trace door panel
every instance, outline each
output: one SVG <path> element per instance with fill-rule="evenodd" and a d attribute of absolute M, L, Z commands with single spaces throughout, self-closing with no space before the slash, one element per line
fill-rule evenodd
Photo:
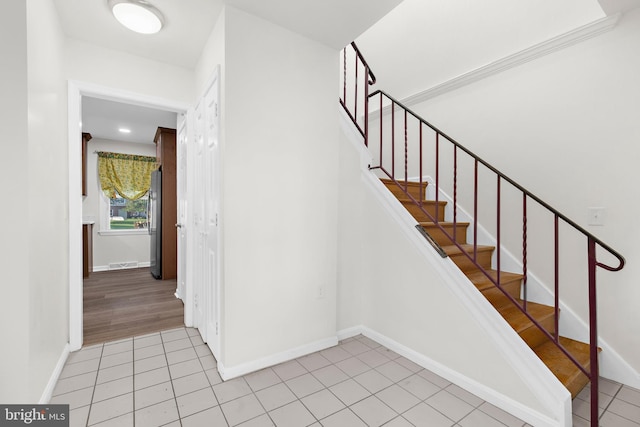
<path fill-rule="evenodd" d="M 177 241 L 178 249 L 178 261 L 177 284 L 176 295 L 185 302 L 186 300 L 186 283 L 188 275 L 187 270 L 187 259 L 189 252 L 187 249 L 187 231 L 188 225 L 187 218 L 187 169 L 188 147 L 187 114 L 179 115 L 178 122 L 177 149 L 177 190 L 178 208 L 177 217 L 178 237 Z M 185 318 L 191 317 L 185 313 Z"/>
<path fill-rule="evenodd" d="M 192 255 L 194 262 L 193 293 L 193 311 L 194 309 L 193 321 L 194 327 L 198 328 L 203 339 L 206 340 L 206 324 L 205 319 L 206 301 L 204 297 L 205 285 L 205 271 L 204 267 L 206 264 L 204 256 L 205 252 L 204 239 L 205 229 L 204 214 L 205 192 L 203 183 L 205 166 L 204 163 L 204 133 L 205 127 L 202 103 L 199 103 L 194 112 L 194 150 L 195 152 L 193 164 L 194 168 L 193 177 L 194 181 L 193 190 L 193 222 L 194 252 Z"/>
<path fill-rule="evenodd" d="M 206 285 L 206 341 L 215 356 L 219 354 L 219 284 L 220 280 L 219 273 L 219 241 L 218 237 L 220 192 L 219 181 L 220 172 L 218 139 L 219 117 L 218 119 L 219 89 L 217 73 L 204 95 L 204 120 L 206 129 L 204 149 L 205 174 L 204 179 L 206 196 L 205 201 L 205 250 L 207 254 Z"/>

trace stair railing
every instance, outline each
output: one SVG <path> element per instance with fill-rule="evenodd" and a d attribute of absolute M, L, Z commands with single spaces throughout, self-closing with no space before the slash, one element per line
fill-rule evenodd
<path fill-rule="evenodd" d="M 451 241 L 512 303 L 584 373 L 591 383 L 591 426 L 598 426 L 598 380 L 599 376 L 597 330 L 596 272 L 598 267 L 611 272 L 620 271 L 626 262 L 621 255 L 596 237 L 418 115 L 381 90 L 369 94 L 369 86 L 375 83 L 375 76 L 354 42 L 342 51 L 343 84 L 340 103 L 362 135 L 377 164 L 368 166 L 396 183 L 404 193 Z M 576 239 L 586 243 L 586 279 L 588 283 L 588 300 L 590 369 L 586 369 L 560 342 L 559 319 L 561 266 L 560 254 L 561 230 L 563 246 L 574 246 Z M 531 258 L 539 262 L 543 257 L 529 252 L 540 246 L 528 232 L 534 228 L 536 236 L 544 233 L 538 226 L 545 218 L 550 216 L 553 275 L 554 333 L 548 332 L 528 311 L 527 281 L 532 275 Z M 513 228 L 513 219 L 505 220 L 504 210 L 513 210 L 513 197 L 520 199 L 518 217 L 521 251 L 518 263 L 523 276 L 521 302 L 512 297 L 502 286 L 500 273 L 508 271 L 502 264 L 514 246 L 513 239 L 504 238 L 505 221 Z M 422 189 L 425 185 L 424 173 L 427 169 L 433 172 L 435 205 L 441 202 L 441 193 L 452 194 L 452 204 L 453 233 L 444 228 L 437 207 L 433 213 L 426 208 L 424 191 L 420 192 L 417 199 L 409 192 L 408 183 L 412 181 L 419 182 Z M 478 261 L 480 215 L 493 210 L 491 222 L 495 236 L 495 275 L 490 274 Z M 458 218 L 465 203 L 472 206 L 472 251 L 467 251 L 458 241 L 459 223 Z M 597 252 L 598 247 L 617 260 L 617 267 L 598 261 Z M 492 199 L 493 207 L 479 210 L 480 197 Z M 493 181 L 495 186 L 491 195 L 481 185 L 481 181 Z M 459 185 L 465 178 L 471 181 L 471 195 Z M 369 130 L 370 121 L 376 121 L 375 132 Z M 460 167 L 463 163 L 471 166 L 471 173 Z M 443 171 L 444 161 L 448 161 L 449 171 Z M 564 237 L 567 231 L 572 232 L 574 236 Z M 572 253 L 569 249 L 563 249 L 563 254 Z M 377 109 L 372 114 L 370 105 Z M 532 228 L 532 220 L 537 225 Z"/>
<path fill-rule="evenodd" d="M 376 83 L 376 78 L 354 41 L 350 45 L 351 49 L 343 48 L 342 55 L 342 70 L 343 88 L 340 103 L 353 122 L 359 132 L 363 135 L 365 146 L 368 146 L 367 136 L 368 132 L 369 106 L 369 87 Z M 358 116 L 358 109 L 363 112 L 362 116 Z"/>

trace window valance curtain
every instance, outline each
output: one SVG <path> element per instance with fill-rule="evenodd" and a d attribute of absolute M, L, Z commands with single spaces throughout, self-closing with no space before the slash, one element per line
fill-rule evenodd
<path fill-rule="evenodd" d="M 151 172 L 157 168 L 156 157 L 106 152 L 98 152 L 98 171 L 101 188 L 104 193 L 108 198 L 113 199 L 118 195 L 123 198 L 130 200 L 136 200 L 142 197 L 149 191 L 151 183 Z"/>

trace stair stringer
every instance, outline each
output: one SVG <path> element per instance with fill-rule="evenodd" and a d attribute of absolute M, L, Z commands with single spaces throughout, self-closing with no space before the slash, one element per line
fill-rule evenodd
<path fill-rule="evenodd" d="M 599 361 L 600 376 L 640 389 L 640 373 L 633 368 L 618 352 L 601 337 L 598 337 L 598 345 L 601 349 Z M 574 310 L 560 299 L 560 309 L 559 328 L 562 336 L 586 343 L 589 343 L 589 328 L 587 322 L 580 317 Z M 552 306 L 554 305 L 554 296 L 551 290 L 552 286 L 548 286 L 530 269 L 527 273 L 527 299 L 532 302 Z M 501 267 L 502 271 L 522 272 L 522 264 L 516 256 L 503 246 L 501 260 Z M 470 224 L 467 230 L 467 241 L 472 241 L 474 224 L 472 215 L 462 207 L 458 206 L 456 217 L 459 222 L 469 222 Z M 498 246 L 495 237 L 478 223 L 477 229 L 478 243 L 482 245 Z M 440 189 L 438 195 L 439 200 L 448 202 L 445 211 L 445 218 L 452 218 L 453 197 Z M 422 177 L 423 182 L 428 183 L 426 197 L 430 200 L 435 200 L 435 180 L 427 175 Z M 492 259 L 492 267 L 496 268 L 496 253 L 495 250 Z M 410 177 L 409 181 L 419 181 L 419 177 Z"/>
<path fill-rule="evenodd" d="M 357 151 L 355 156 L 359 159 L 361 187 L 371 201 L 366 207 L 370 209 L 374 206 L 378 207 L 376 215 L 385 217 L 386 226 L 396 229 L 391 232 L 400 234 L 405 248 L 415 253 L 434 274 L 438 278 L 437 282 L 446 284 L 446 292 L 464 308 L 464 314 L 472 319 L 468 324 L 469 329 L 478 330 L 487 346 L 480 349 L 479 353 L 490 353 L 493 362 L 500 361 L 500 371 L 486 373 L 498 367 L 484 365 L 472 356 L 464 360 L 464 366 L 453 366 L 446 360 L 438 360 L 419 347 L 425 343 L 424 337 L 419 338 L 406 329 L 415 330 L 418 324 L 407 324 L 404 329 L 391 331 L 363 319 L 362 325 L 349 329 L 371 335 L 393 350 L 498 407 L 536 426 L 571 426 L 571 395 L 566 389 L 450 259 L 442 259 L 415 228 L 416 221 L 368 168 L 365 163 L 371 157 L 362 143 L 362 137 L 355 131 L 345 115 L 341 114 L 342 130 Z M 451 338 L 446 342 L 435 342 L 431 338 L 425 341 L 434 346 L 451 346 Z M 385 312 L 376 312 L 376 323 L 384 322 Z M 418 318 L 427 314 L 416 312 L 411 315 Z M 514 388 L 521 394 L 514 398 Z M 420 277 L 416 277 L 413 283 L 420 283 Z M 478 375 L 485 376 L 485 380 L 479 380 Z"/>

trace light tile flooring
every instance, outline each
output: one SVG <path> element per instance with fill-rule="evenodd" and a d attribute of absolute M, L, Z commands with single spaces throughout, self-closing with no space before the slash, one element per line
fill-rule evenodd
<path fill-rule="evenodd" d="M 51 403 L 70 403 L 70 426 L 167 426 L 171 427 L 214 426 L 343 427 L 376 426 L 400 427 L 404 426 L 523 427 L 527 424 L 363 336 L 343 340 L 338 346 L 223 383 L 217 372 L 215 359 L 194 328 L 180 328 L 173 330 L 87 347 L 70 355 L 55 389 Z M 602 379 L 601 384 L 601 426 L 640 427 L 640 391 Z M 574 426 L 588 426 L 588 389 L 574 401 Z"/>

